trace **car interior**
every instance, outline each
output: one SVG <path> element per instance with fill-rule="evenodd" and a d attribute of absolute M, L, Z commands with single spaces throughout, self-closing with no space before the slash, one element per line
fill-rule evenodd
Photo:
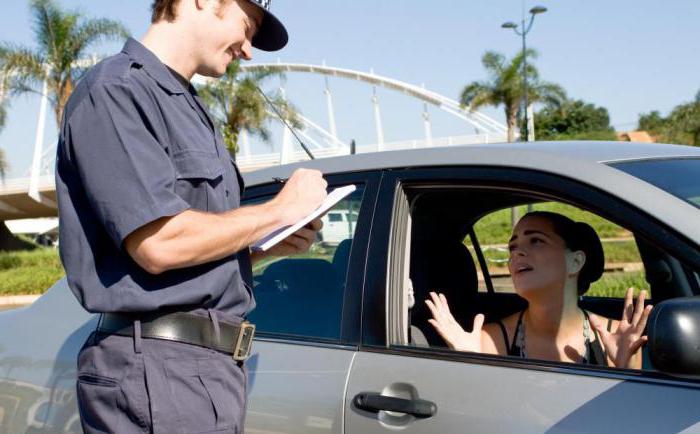
<path fill-rule="evenodd" d="M 475 314 L 484 313 L 487 323 L 504 318 L 525 308 L 526 301 L 513 292 L 499 292 L 494 289 L 484 255 L 473 228 L 481 218 L 497 211 L 517 206 L 552 201 L 557 199 L 529 192 L 500 189 L 482 189 L 451 187 L 417 188 L 406 187 L 404 191 L 410 207 L 410 277 L 414 303 L 408 307 L 409 346 L 446 348 L 446 344 L 429 323 L 430 312 L 424 302 L 430 291 L 440 291 L 447 297 L 453 315 L 466 331 L 470 332 Z M 696 275 L 685 268 L 681 263 L 639 234 L 634 234 L 651 296 L 647 303 L 658 303 L 666 299 L 700 293 Z M 624 298 L 594 297 L 584 295 L 579 303 L 582 308 L 594 313 L 612 318 L 621 317 Z M 487 290 L 479 291 L 479 277 Z M 466 247 L 465 240 L 469 240 L 473 253 Z"/>
<path fill-rule="evenodd" d="M 274 333 L 278 331 L 288 335 L 311 336 L 322 338 L 338 338 L 340 323 L 338 316 L 342 309 L 343 295 L 352 239 L 345 239 L 336 246 L 331 261 L 319 258 L 284 258 L 273 262 L 262 271 L 254 276 L 254 290 L 258 307 L 250 315 L 250 319 L 260 332 Z"/>

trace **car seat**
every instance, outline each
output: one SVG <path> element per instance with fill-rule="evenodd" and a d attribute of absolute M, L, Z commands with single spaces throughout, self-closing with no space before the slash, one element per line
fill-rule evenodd
<path fill-rule="evenodd" d="M 321 259 L 298 259 L 283 259 L 269 265 L 261 275 L 255 277 L 254 293 L 259 306 L 250 314 L 250 320 L 256 323 L 259 331 L 266 332 L 292 334 L 320 337 L 337 337 L 340 329 L 340 320 L 342 309 L 343 281 L 329 261 Z"/>
<path fill-rule="evenodd" d="M 439 292 L 446 295 L 452 314 L 465 330 L 471 331 L 477 306 L 475 302 L 478 289 L 478 276 L 471 254 L 460 240 L 414 240 L 411 251 L 410 274 L 414 292 L 415 304 L 410 310 L 411 342 L 415 345 L 421 345 L 422 340 L 431 346 L 438 347 L 448 347 L 444 341 L 428 321 L 432 316 L 425 302 L 429 297 L 429 291 Z"/>

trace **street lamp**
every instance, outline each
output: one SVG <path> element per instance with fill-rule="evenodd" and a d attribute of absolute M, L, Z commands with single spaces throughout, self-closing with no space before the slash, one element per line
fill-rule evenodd
<path fill-rule="evenodd" d="M 526 35 L 531 29 L 534 22 L 535 15 L 543 13 L 547 11 L 547 8 L 540 6 L 536 6 L 530 9 L 530 19 L 528 25 L 525 24 L 525 17 L 523 13 L 521 24 L 521 30 L 518 30 L 518 25 L 513 22 L 504 22 L 501 27 L 507 29 L 511 29 L 518 35 L 522 37 L 522 46 L 523 66 L 522 70 L 523 80 L 523 111 L 525 120 L 524 124 L 525 140 L 529 141 L 530 136 L 529 132 L 528 99 L 527 70 L 526 43 Z"/>

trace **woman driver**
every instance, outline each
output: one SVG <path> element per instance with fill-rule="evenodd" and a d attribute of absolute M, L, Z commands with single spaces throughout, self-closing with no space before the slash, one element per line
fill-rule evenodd
<path fill-rule="evenodd" d="M 549 212 L 533 212 L 524 216 L 515 227 L 509 243 L 510 258 L 509 269 L 516 293 L 529 302 L 527 308 L 500 321 L 483 325 L 484 317 L 481 313 L 474 318 L 473 332 L 465 332 L 450 313 L 448 302 L 444 295 L 432 292 L 426 303 L 434 316 L 429 321 L 452 349 L 546 360 L 640 369 L 642 362 L 640 349 L 648 339 L 643 333 L 652 306 L 643 307 L 647 291 L 641 291 L 635 307 L 633 303 L 633 289 L 627 289 L 622 317 L 619 321 L 600 317 L 579 308 L 577 299 L 602 275 L 604 263 L 603 250 L 598 236 L 588 224 L 575 222 L 564 216 Z"/>

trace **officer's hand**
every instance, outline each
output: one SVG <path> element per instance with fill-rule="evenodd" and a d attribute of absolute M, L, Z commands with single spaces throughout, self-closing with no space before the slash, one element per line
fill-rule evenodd
<path fill-rule="evenodd" d="M 273 256 L 286 256 L 298 254 L 306 252 L 316 240 L 318 231 L 322 228 L 323 224 L 319 218 L 311 222 L 270 249 L 267 253 Z"/>
<path fill-rule="evenodd" d="M 328 183 L 324 180 L 321 171 L 306 169 L 297 169 L 287 181 L 284 187 L 273 200 L 282 214 L 283 223 L 289 225 L 293 224 L 315 210 L 323 202 L 327 195 L 326 190 Z"/>

